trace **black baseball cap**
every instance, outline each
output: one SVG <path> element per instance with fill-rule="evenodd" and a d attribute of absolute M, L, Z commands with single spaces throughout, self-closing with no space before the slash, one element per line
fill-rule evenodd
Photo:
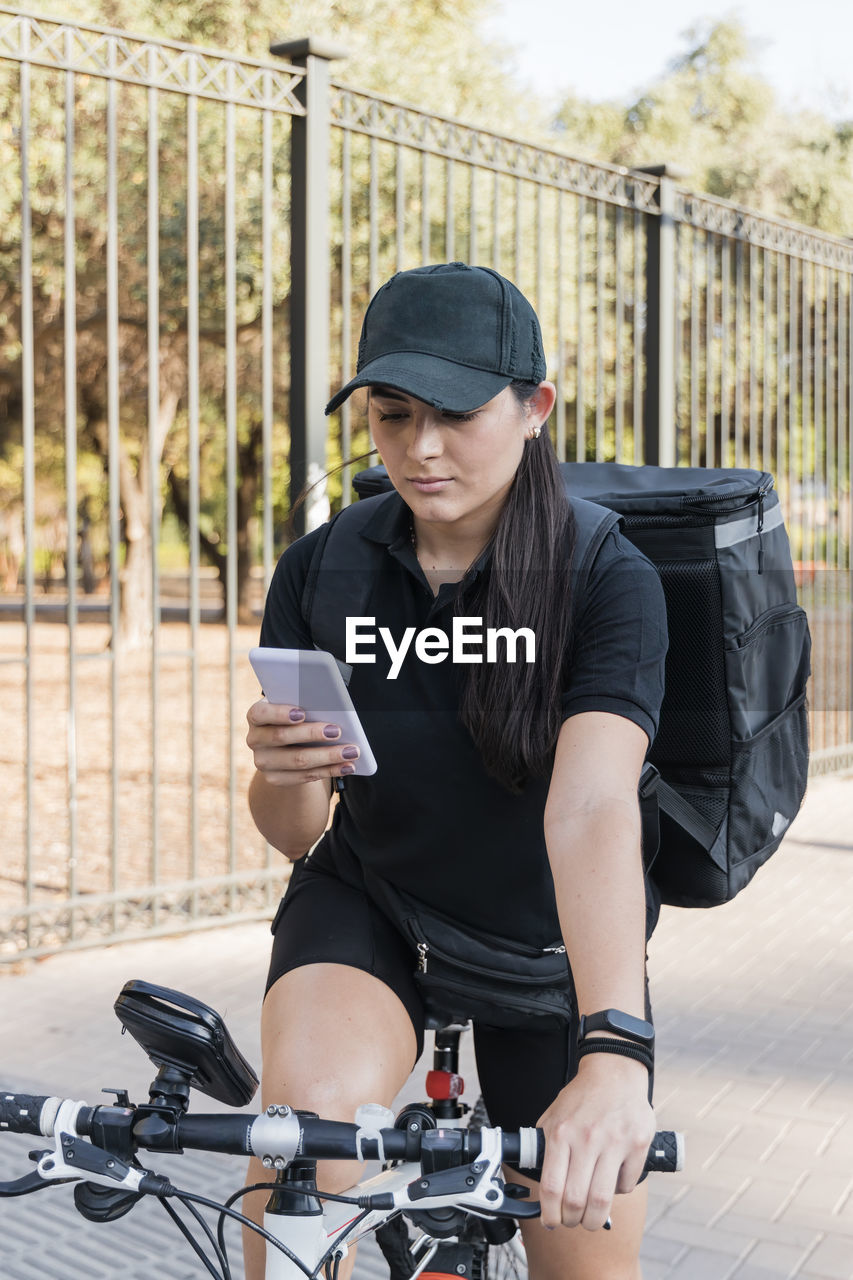
<path fill-rule="evenodd" d="M 480 407 L 516 379 L 539 384 L 546 376 L 541 330 L 535 311 L 516 286 L 493 269 L 456 262 L 432 265 L 397 273 L 378 290 L 367 308 L 360 337 L 356 376 L 332 397 L 325 410 L 330 415 L 355 389 L 376 383 L 409 394 L 442 410 L 461 413 Z"/>

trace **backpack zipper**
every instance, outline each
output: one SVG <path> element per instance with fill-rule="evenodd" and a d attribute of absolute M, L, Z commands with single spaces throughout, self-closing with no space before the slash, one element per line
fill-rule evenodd
<path fill-rule="evenodd" d="M 424 974 L 428 973 L 429 954 L 431 949 L 430 944 L 424 941 L 418 941 L 417 946 L 418 959 L 417 972 Z M 480 966 L 474 965 L 467 966 L 454 957 L 445 956 L 445 962 L 460 969 L 469 968 L 475 972 L 486 973 Z M 552 954 L 557 955 L 566 954 L 566 948 L 564 944 L 540 948 L 541 954 Z M 523 982 L 538 981 L 540 980 L 524 977 L 516 980 Z"/>

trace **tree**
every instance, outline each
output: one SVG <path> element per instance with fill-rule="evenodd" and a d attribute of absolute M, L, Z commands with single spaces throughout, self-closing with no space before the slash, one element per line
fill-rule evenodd
<path fill-rule="evenodd" d="M 848 234 L 853 193 L 853 122 L 833 124 L 816 113 L 786 111 L 780 106 L 770 85 L 748 67 L 750 47 L 742 24 L 727 19 L 686 32 L 687 49 L 637 101 L 624 108 L 615 104 L 593 104 L 571 97 L 565 100 L 555 119 L 555 127 L 565 146 L 631 168 L 664 161 L 686 172 L 685 185 L 748 206 L 760 212 L 789 218 L 837 234 Z"/>

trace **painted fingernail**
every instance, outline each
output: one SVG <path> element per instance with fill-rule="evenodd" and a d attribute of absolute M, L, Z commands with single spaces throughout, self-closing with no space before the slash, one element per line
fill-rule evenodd
<path fill-rule="evenodd" d="M 341 731 L 339 726 L 330 724 L 328 724 L 324 727 L 323 734 L 328 738 L 335 738 L 339 737 Z"/>
<path fill-rule="evenodd" d="M 348 764 L 343 764 L 340 769 L 340 775 L 349 775 L 354 773 L 355 769 L 354 765 Z"/>
<path fill-rule="evenodd" d="M 348 746 L 342 750 L 342 757 L 347 760 L 354 760 L 358 758 L 360 753 L 358 748 L 353 746 Z"/>
<path fill-rule="evenodd" d="M 296 722 L 301 721 L 305 719 L 305 712 L 300 708 L 292 708 L 289 713 L 289 717 L 291 721 Z"/>

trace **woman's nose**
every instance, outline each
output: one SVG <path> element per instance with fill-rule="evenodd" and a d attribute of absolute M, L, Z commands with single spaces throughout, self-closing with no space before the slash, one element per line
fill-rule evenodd
<path fill-rule="evenodd" d="M 422 458 L 436 456 L 441 453 L 442 447 L 440 425 L 433 419 L 426 418 L 415 423 L 409 446 L 409 451 L 412 456 Z"/>

